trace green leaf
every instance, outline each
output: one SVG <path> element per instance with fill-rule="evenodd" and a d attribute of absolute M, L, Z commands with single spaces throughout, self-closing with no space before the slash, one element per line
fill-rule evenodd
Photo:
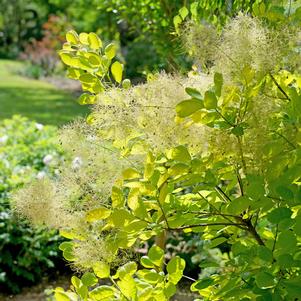
<path fill-rule="evenodd" d="M 86 272 L 81 278 L 83 284 L 88 287 L 93 286 L 98 283 L 98 279 L 94 274 L 90 272 Z"/>
<path fill-rule="evenodd" d="M 66 260 L 71 261 L 73 261 L 75 258 L 73 252 L 73 250 L 71 250 L 67 249 L 69 250 L 64 250 L 63 252 L 63 256 Z"/>
<path fill-rule="evenodd" d="M 122 79 L 123 70 L 123 66 L 120 62 L 116 61 L 111 65 L 111 70 L 113 77 L 117 83 L 121 83 Z"/>
<path fill-rule="evenodd" d="M 239 214 L 243 212 L 245 210 L 250 206 L 252 202 L 248 197 L 244 196 L 235 199 L 231 202 L 230 203 L 227 208 L 227 211 L 232 214 Z"/>
<path fill-rule="evenodd" d="M 81 105 L 90 105 L 95 103 L 97 99 L 96 95 L 91 94 L 87 93 L 83 93 L 78 99 L 77 102 Z"/>
<path fill-rule="evenodd" d="M 189 162 L 191 161 L 191 157 L 186 147 L 181 145 L 177 147 L 172 149 L 171 154 L 171 158 L 176 161 L 183 162 Z"/>
<path fill-rule="evenodd" d="M 108 209 L 104 207 L 98 207 L 100 208 L 93 209 L 87 212 L 86 215 L 86 219 L 88 222 L 92 222 L 102 220 L 108 218 L 111 214 L 111 210 Z"/>
<path fill-rule="evenodd" d="M 135 169 L 133 168 L 128 168 L 124 170 L 123 171 L 122 173 L 123 179 L 128 180 L 137 179 L 141 177 L 140 173 Z"/>
<path fill-rule="evenodd" d="M 296 222 L 294 227 L 294 231 L 297 236 L 301 237 L 301 215 L 299 214 L 296 218 Z"/>
<path fill-rule="evenodd" d="M 79 36 L 79 38 L 80 42 L 84 45 L 89 45 L 88 36 L 88 34 L 83 32 L 84 33 L 80 33 Z"/>
<path fill-rule="evenodd" d="M 297 240 L 295 235 L 292 231 L 288 230 L 286 231 L 284 231 L 279 234 L 276 245 L 276 249 L 277 249 L 283 253 L 287 252 L 288 251 L 292 252 L 296 247 L 297 243 Z"/>
<path fill-rule="evenodd" d="M 216 109 L 217 105 L 217 99 L 215 93 L 211 91 L 207 91 L 205 92 L 204 101 L 204 105 L 206 109 Z"/>
<path fill-rule="evenodd" d="M 66 33 L 66 38 L 67 42 L 68 42 L 73 45 L 75 45 L 79 43 L 79 37 L 77 33 L 73 30 L 71 30 Z"/>
<path fill-rule="evenodd" d="M 86 300 L 86 299 L 88 295 L 88 288 L 84 285 L 83 285 L 76 290 L 79 295 L 81 298 L 81 300 Z"/>
<path fill-rule="evenodd" d="M 78 61 L 74 59 L 73 55 L 70 54 L 65 52 L 60 52 L 59 54 L 61 59 L 65 65 L 66 64 L 67 66 L 76 67 L 77 67 L 77 63 Z"/>
<path fill-rule="evenodd" d="M 128 275 L 129 276 L 125 276 L 125 278 L 120 281 L 117 282 L 117 284 L 123 295 L 127 297 L 129 301 L 130 300 L 137 300 L 136 298 L 136 294 L 137 290 L 136 283 L 132 277 Z"/>
<path fill-rule="evenodd" d="M 97 50 L 101 48 L 102 46 L 102 42 L 98 36 L 98 35 L 92 32 L 88 34 L 88 41 L 90 48 Z"/>
<path fill-rule="evenodd" d="M 80 287 L 82 284 L 81 280 L 77 277 L 76 276 L 72 276 L 71 278 L 71 282 L 72 284 L 76 289 Z"/>
<path fill-rule="evenodd" d="M 179 14 L 183 20 L 187 17 L 189 13 L 188 9 L 184 6 L 179 10 Z"/>
<path fill-rule="evenodd" d="M 91 67 L 100 67 L 102 63 L 101 58 L 99 57 L 100 56 L 94 53 L 89 53 L 88 59 L 89 63 L 93 66 Z"/>
<path fill-rule="evenodd" d="M 284 186 L 281 186 L 281 185 L 276 188 L 276 192 L 280 195 L 279 196 L 285 200 L 292 200 L 294 199 L 294 195 L 292 191 L 288 188 Z"/>
<path fill-rule="evenodd" d="M 277 259 L 277 261 L 279 264 L 281 268 L 285 269 L 292 268 L 290 267 L 294 266 L 294 260 L 292 255 L 290 254 L 281 254 Z"/>
<path fill-rule="evenodd" d="M 149 283 L 154 285 L 163 280 L 163 276 L 158 273 L 154 270 L 144 270 L 145 272 L 143 274 L 143 280 Z"/>
<path fill-rule="evenodd" d="M 155 245 L 151 247 L 148 252 L 148 256 L 152 263 L 153 263 L 160 268 L 163 262 L 164 255 L 164 251 L 159 247 Z"/>
<path fill-rule="evenodd" d="M 175 285 L 173 283 L 169 282 L 168 282 L 165 287 L 164 290 L 164 294 L 168 299 L 172 297 L 176 292 L 176 290 L 177 290 Z"/>
<path fill-rule="evenodd" d="M 227 242 L 227 238 L 223 237 L 219 237 L 217 238 L 216 238 L 212 240 L 211 241 L 209 246 L 210 248 L 214 248 L 219 245 L 225 242 L 226 240 Z"/>
<path fill-rule="evenodd" d="M 272 262 L 273 258 L 273 254 L 271 250 L 264 246 L 258 246 L 257 249 L 257 254 L 260 259 L 267 262 Z"/>
<path fill-rule="evenodd" d="M 68 242 L 66 241 L 64 242 L 59 245 L 59 249 L 63 251 L 67 249 L 72 249 L 73 247 L 73 242 Z"/>
<path fill-rule="evenodd" d="M 129 89 L 131 86 L 131 81 L 128 79 L 124 79 L 122 82 L 122 87 L 125 89 Z"/>
<path fill-rule="evenodd" d="M 149 268 L 153 268 L 155 267 L 154 263 L 150 260 L 148 256 L 142 256 L 140 260 L 141 263 L 144 267 Z"/>
<path fill-rule="evenodd" d="M 105 49 L 105 54 L 107 58 L 111 60 L 115 57 L 116 53 L 116 48 L 115 44 L 111 43 L 112 44 L 107 45 Z"/>
<path fill-rule="evenodd" d="M 239 126 L 236 126 L 232 128 L 231 133 L 238 137 L 244 135 L 244 131 L 243 127 Z"/>
<path fill-rule="evenodd" d="M 197 111 L 203 108 L 204 108 L 204 106 L 203 102 L 197 99 L 193 98 L 191 99 L 182 101 L 176 105 L 176 111 L 178 116 L 182 118 L 187 117 L 191 115 Z"/>
<path fill-rule="evenodd" d="M 79 78 L 79 79 L 82 83 L 91 84 L 97 80 L 97 77 L 96 76 L 89 73 L 86 73 L 82 74 Z"/>
<path fill-rule="evenodd" d="M 62 292 L 60 292 L 56 291 L 54 295 L 56 301 L 69 301 L 71 300 L 67 294 L 68 293 Z"/>
<path fill-rule="evenodd" d="M 116 289 L 114 287 L 105 285 L 103 285 L 101 286 L 96 288 L 91 291 L 89 295 L 89 296 L 94 299 L 92 300 L 99 301 L 107 300 L 107 298 L 114 297 L 115 293 L 116 293 Z"/>
<path fill-rule="evenodd" d="M 135 274 L 137 270 L 137 264 L 135 262 L 131 261 L 118 268 L 118 269 L 115 276 L 113 277 L 116 278 L 123 279 L 129 276 L 131 276 Z"/>
<path fill-rule="evenodd" d="M 271 223 L 276 224 L 280 223 L 283 220 L 287 218 L 290 218 L 292 214 L 292 211 L 288 208 L 284 207 L 280 207 L 272 210 L 267 216 L 267 218 Z"/>
<path fill-rule="evenodd" d="M 212 278 L 208 277 L 201 279 L 193 283 L 190 288 L 192 292 L 198 291 L 204 289 L 208 287 L 214 283 L 214 280 Z"/>
<path fill-rule="evenodd" d="M 274 277 L 269 273 L 264 271 L 261 271 L 255 275 L 255 281 L 258 287 L 262 289 L 265 289 L 269 288 L 274 287 L 275 283 Z"/>
<path fill-rule="evenodd" d="M 179 33 L 179 26 L 182 22 L 183 21 L 181 17 L 179 15 L 175 15 L 177 16 L 174 16 L 173 21 L 173 23 L 177 33 Z"/>
<path fill-rule="evenodd" d="M 115 227 L 124 227 L 125 223 L 127 223 L 134 220 L 135 218 L 125 209 L 115 209 L 112 214 L 111 217 L 113 223 Z"/>
<path fill-rule="evenodd" d="M 215 94 L 219 97 L 221 96 L 221 92 L 223 83 L 223 78 L 222 74 L 215 72 L 214 77 Z"/>
<path fill-rule="evenodd" d="M 178 256 L 177 256 L 175 257 L 174 257 L 169 261 L 167 265 L 168 279 L 171 283 L 176 284 L 178 283 L 181 278 L 182 278 L 184 269 L 186 264 L 184 259 L 183 259 Z"/>
<path fill-rule="evenodd" d="M 110 266 L 107 264 L 103 262 L 98 262 L 93 266 L 93 270 L 97 277 L 101 278 L 108 278 L 110 275 Z"/>
<path fill-rule="evenodd" d="M 188 87 L 186 88 L 185 89 L 186 93 L 191 96 L 191 97 L 196 99 L 199 100 L 203 101 L 203 98 L 200 92 L 197 90 L 193 88 Z"/>

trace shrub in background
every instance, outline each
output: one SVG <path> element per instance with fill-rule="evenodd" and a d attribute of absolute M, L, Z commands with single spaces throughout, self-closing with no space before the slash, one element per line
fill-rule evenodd
<path fill-rule="evenodd" d="M 50 15 L 47 22 L 42 25 L 43 38 L 39 40 L 33 38 L 31 42 L 26 44 L 23 52 L 21 53 L 20 58 L 27 61 L 29 64 L 25 71 L 25 75 L 36 78 L 43 76 L 48 76 L 52 75 L 57 71 L 60 62 L 59 58 L 57 54 L 57 50 L 61 48 L 64 40 L 64 36 L 63 33 L 70 27 L 64 17 L 59 17 L 54 15 Z"/>
<path fill-rule="evenodd" d="M 61 240 L 55 231 L 51 231 L 41 228 L 33 230 L 28 223 L 18 220 L 13 214 L 10 208 L 10 195 L 13 190 L 20 187 L 36 178 L 41 178 L 47 175 L 53 175 L 55 171 L 54 166 L 62 160 L 62 153 L 53 140 L 57 130 L 53 127 L 47 126 L 30 121 L 23 117 L 15 116 L 11 119 L 6 119 L 0 122 L 0 285 L 1 291 L 18 292 L 22 286 L 32 284 L 40 280 L 47 270 L 51 269 L 55 271 L 55 263 L 58 262 L 58 245 Z"/>

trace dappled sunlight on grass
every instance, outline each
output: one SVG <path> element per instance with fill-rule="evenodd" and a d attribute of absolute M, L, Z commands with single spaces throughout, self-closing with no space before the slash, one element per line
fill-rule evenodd
<path fill-rule="evenodd" d="M 22 63 L 10 61 L 0 60 L 0 119 L 9 118 L 15 114 L 23 115 L 42 123 L 48 124 L 61 125 L 75 118 L 80 115 L 84 117 L 87 113 L 87 108 L 79 106 L 75 101 L 72 95 L 61 90 L 57 90 L 54 86 L 48 83 L 36 80 L 25 78 L 15 73 L 22 68 Z"/>

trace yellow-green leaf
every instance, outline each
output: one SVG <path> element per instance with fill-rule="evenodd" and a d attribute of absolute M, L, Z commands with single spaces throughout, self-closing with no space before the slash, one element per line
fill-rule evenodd
<path fill-rule="evenodd" d="M 99 39 L 98 35 L 93 32 L 92 32 L 88 34 L 88 40 L 90 48 L 97 50 L 101 48 L 102 46 L 102 42 L 100 38 Z"/>
<path fill-rule="evenodd" d="M 111 69 L 111 71 L 114 78 L 116 82 L 121 83 L 122 79 L 123 67 L 123 65 L 117 61 L 116 61 L 112 64 Z"/>
<path fill-rule="evenodd" d="M 105 49 L 105 54 L 110 60 L 114 58 L 116 54 L 116 48 L 115 44 L 111 43 L 112 44 L 107 45 Z"/>
<path fill-rule="evenodd" d="M 83 32 L 84 33 L 80 33 L 79 36 L 79 38 L 80 42 L 84 45 L 89 45 L 88 36 L 88 34 Z"/>
<path fill-rule="evenodd" d="M 100 279 L 107 278 L 110 276 L 110 266 L 107 264 L 103 262 L 98 262 L 93 266 L 93 270 L 97 277 L 102 278 Z"/>
<path fill-rule="evenodd" d="M 110 211 L 109 209 L 102 207 L 88 211 L 86 215 L 86 219 L 88 222 L 92 222 L 105 219 L 109 217 L 111 213 L 111 209 Z"/>
<path fill-rule="evenodd" d="M 71 44 L 75 45 L 79 43 L 79 37 L 77 33 L 73 30 L 71 30 L 66 33 L 66 38 L 67 42 L 69 42 Z"/>

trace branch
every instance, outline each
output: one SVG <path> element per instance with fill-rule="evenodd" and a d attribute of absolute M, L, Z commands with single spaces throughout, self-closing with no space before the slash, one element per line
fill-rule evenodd
<path fill-rule="evenodd" d="M 237 219 L 241 218 L 235 215 L 227 214 L 222 213 L 221 210 L 217 209 L 214 205 L 210 204 L 210 202 L 199 192 L 197 192 L 202 198 L 203 199 L 206 201 L 210 208 L 211 206 L 215 211 L 215 212 L 211 214 L 214 215 L 219 215 L 223 217 L 223 218 L 231 223 L 233 223 L 233 221 L 228 217 L 232 217 L 236 219 Z M 237 227 L 243 230 L 245 230 L 246 229 L 241 226 L 237 225 Z"/>
<path fill-rule="evenodd" d="M 275 131 L 273 131 L 275 134 L 282 138 L 294 149 L 296 149 L 296 146 L 291 142 L 283 135 L 282 134 Z"/>
<path fill-rule="evenodd" d="M 241 160 L 242 165 L 244 174 L 246 175 L 246 164 L 245 159 L 243 154 L 242 141 L 240 137 L 237 137 L 239 150 L 240 154 Z"/>
<path fill-rule="evenodd" d="M 291 99 L 287 94 L 276 80 L 274 76 L 270 73 L 269 74 L 272 80 L 277 87 L 285 97 L 288 101 L 291 101 Z"/>
<path fill-rule="evenodd" d="M 274 252 L 276 244 L 276 242 L 278 235 L 278 229 L 279 231 L 278 227 L 278 223 L 276 226 L 276 230 L 274 242 L 273 243 L 272 252 Z"/>
<path fill-rule="evenodd" d="M 216 186 L 215 185 L 215 189 L 225 202 L 232 202 L 232 201 L 220 187 Z"/>
<path fill-rule="evenodd" d="M 260 246 L 261 245 L 265 246 L 265 244 L 259 235 L 255 228 L 252 224 L 251 220 L 249 219 L 247 220 L 242 220 L 244 221 L 244 225 L 247 227 L 247 231 L 253 236 Z"/>
<path fill-rule="evenodd" d="M 222 118 L 226 123 L 233 127 L 236 125 L 232 123 L 217 109 L 214 110 L 222 117 Z"/>
<path fill-rule="evenodd" d="M 233 223 L 218 222 L 214 223 L 203 223 L 191 225 L 184 226 L 176 228 L 169 228 L 169 230 L 179 231 L 180 230 L 192 228 L 198 227 L 215 226 L 243 226 L 246 224 L 240 223 Z"/>
<path fill-rule="evenodd" d="M 241 177 L 239 173 L 239 171 L 240 170 L 236 169 L 237 178 L 241 193 L 241 196 L 245 196 L 244 195 L 243 185 Z"/>

